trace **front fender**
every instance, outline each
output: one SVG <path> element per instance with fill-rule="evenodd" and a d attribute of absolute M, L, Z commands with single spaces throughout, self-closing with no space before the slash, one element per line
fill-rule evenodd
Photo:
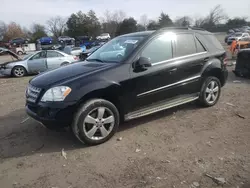
<path fill-rule="evenodd" d="M 97 80 L 87 84 L 79 85 L 76 87 L 73 95 L 69 96 L 68 100 L 81 101 L 91 98 L 99 97 L 103 97 L 108 95 L 111 96 L 120 96 L 121 87 L 119 83 L 108 80 Z"/>

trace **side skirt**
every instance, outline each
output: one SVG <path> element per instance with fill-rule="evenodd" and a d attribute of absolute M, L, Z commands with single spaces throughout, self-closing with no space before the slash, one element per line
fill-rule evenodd
<path fill-rule="evenodd" d="M 160 111 L 178 106 L 184 104 L 197 100 L 199 98 L 199 94 L 197 93 L 193 95 L 184 96 L 174 99 L 166 101 L 163 101 L 156 104 L 153 104 L 149 106 L 143 108 L 129 113 L 125 115 L 125 121 L 127 121 L 144 116 L 155 113 Z"/>

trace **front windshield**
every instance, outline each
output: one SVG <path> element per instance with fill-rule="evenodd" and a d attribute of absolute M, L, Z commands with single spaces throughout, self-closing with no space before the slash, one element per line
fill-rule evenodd
<path fill-rule="evenodd" d="M 235 36 L 238 37 L 242 35 L 242 33 L 236 33 Z"/>
<path fill-rule="evenodd" d="M 21 59 L 26 60 L 29 58 L 33 55 L 33 54 L 34 53 L 26 55 Z"/>
<path fill-rule="evenodd" d="M 105 44 L 97 50 L 86 59 L 87 61 L 96 60 L 104 62 L 110 62 L 119 63 L 126 59 L 133 51 L 142 41 L 145 37 L 146 36 L 120 36 L 122 37 L 117 37 Z"/>

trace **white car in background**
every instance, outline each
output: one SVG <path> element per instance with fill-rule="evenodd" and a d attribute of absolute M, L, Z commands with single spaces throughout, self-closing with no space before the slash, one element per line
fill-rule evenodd
<path fill-rule="evenodd" d="M 96 37 L 97 40 L 109 40 L 111 38 L 109 33 L 105 33 L 101 34 L 101 35 Z"/>
<path fill-rule="evenodd" d="M 10 62 L 0 63 L 0 74 L 5 75 L 17 77 L 22 77 L 29 74 L 33 74 L 43 72 L 47 70 L 53 69 L 75 62 L 79 60 L 79 58 L 75 56 L 69 55 L 63 52 L 55 50 L 50 50 L 38 51 L 34 53 L 27 55 L 22 58 L 17 55 L 14 53 L 6 49 L 5 51 L 13 57 L 16 59 Z"/>

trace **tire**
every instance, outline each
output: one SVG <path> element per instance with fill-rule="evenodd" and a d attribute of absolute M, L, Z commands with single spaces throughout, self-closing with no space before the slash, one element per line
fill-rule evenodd
<path fill-rule="evenodd" d="M 17 54 L 19 55 L 23 55 L 23 52 L 22 51 L 18 51 Z"/>
<path fill-rule="evenodd" d="M 72 130 L 74 134 L 79 141 L 88 145 L 97 145 L 105 142 L 111 138 L 116 132 L 118 128 L 120 121 L 119 113 L 116 107 L 110 102 L 106 100 L 100 99 L 92 99 L 83 104 L 75 115 L 74 120 L 72 126 Z M 105 119 L 108 120 L 106 124 L 104 123 Z"/>
<path fill-rule="evenodd" d="M 221 91 L 221 84 L 218 78 L 211 76 L 212 77 L 207 77 L 204 81 L 202 86 L 199 98 L 199 101 L 202 106 L 209 107 L 214 106 L 218 101 L 220 97 Z"/>
<path fill-rule="evenodd" d="M 17 66 L 13 67 L 12 71 L 12 75 L 15 77 L 22 77 L 26 75 L 27 73 L 26 69 L 22 66 Z"/>

